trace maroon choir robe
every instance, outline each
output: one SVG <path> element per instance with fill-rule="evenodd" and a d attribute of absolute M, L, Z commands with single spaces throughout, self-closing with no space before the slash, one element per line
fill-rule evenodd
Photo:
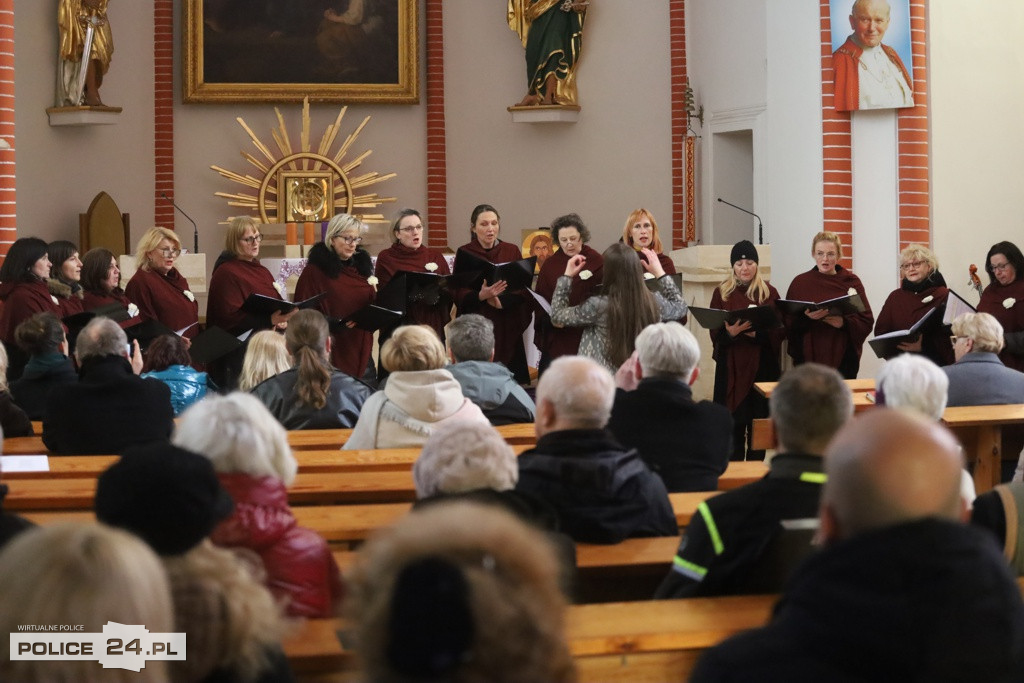
<path fill-rule="evenodd" d="M 949 365 L 955 362 L 955 356 L 949 338 L 949 327 L 942 324 L 942 319 L 949 291 L 940 275 L 931 285 L 926 281 L 917 286 L 904 280 L 900 288 L 893 291 L 886 300 L 877 317 L 874 330 L 875 336 L 910 328 L 932 309 L 938 309 L 921 329 L 921 337 L 922 347 L 919 353 L 940 366 Z"/>
<path fill-rule="evenodd" d="M 580 327 L 570 327 L 558 328 L 551 325 L 549 316 L 538 309 L 535 328 L 535 344 L 544 356 L 546 363 L 564 355 L 577 354 L 584 328 Z M 569 298 L 569 305 L 575 307 L 591 297 L 603 278 L 603 256 L 588 245 L 583 245 L 580 253 L 586 258 L 585 269 L 573 277 Z M 550 303 L 558 278 L 564 274 L 569 257 L 560 249 L 549 257 L 541 268 L 535 288 L 536 292 L 542 296 Z M 585 280 L 579 276 L 589 270 L 592 276 Z"/>
<path fill-rule="evenodd" d="M 785 328 L 781 326 L 775 329 L 758 331 L 753 338 L 744 333 L 732 338 L 724 328 L 710 331 L 716 363 L 714 400 L 734 412 L 752 391 L 755 381 L 777 381 L 780 375 L 780 365 L 779 358 L 782 342 L 785 337 Z M 737 286 L 726 301 L 722 299 L 720 288 L 714 290 L 709 307 L 729 311 L 745 309 L 751 306 L 763 306 L 776 307 L 780 296 L 775 287 L 769 284 L 769 297 L 763 304 L 748 298 L 746 287 Z M 781 312 L 777 311 L 781 320 Z"/>
<path fill-rule="evenodd" d="M 374 273 L 378 279 L 377 291 L 382 291 L 396 274 L 401 271 L 420 272 L 432 272 L 439 275 L 449 275 L 450 271 L 447 262 L 440 251 L 421 244 L 417 249 L 411 249 L 398 242 L 381 251 L 377 257 Z M 434 329 L 440 338 L 444 339 L 444 327 L 451 319 L 451 299 L 442 294 L 438 302 L 432 305 L 422 302 L 412 302 L 408 304 L 405 318 L 402 324 L 424 324 Z M 431 262 L 438 267 L 431 271 L 425 267 Z"/>
<path fill-rule="evenodd" d="M 251 329 L 266 329 L 272 326 L 269 317 L 259 318 L 250 315 L 240 309 L 251 294 L 259 294 L 272 298 L 283 299 L 275 286 L 275 281 L 270 271 L 260 264 L 258 260 L 246 261 L 230 255 L 225 252 L 218 260 L 210 280 L 207 313 L 207 324 L 217 326 L 235 335 L 241 334 Z"/>
<path fill-rule="evenodd" d="M 139 268 L 135 273 L 125 287 L 124 294 L 127 300 L 138 305 L 141 320 L 156 320 L 175 332 L 192 325 L 182 336 L 193 339 L 198 333 L 198 305 L 194 295 L 189 297 L 191 293 L 187 280 L 173 267 L 165 276 L 153 270 Z"/>
<path fill-rule="evenodd" d="M 524 383 L 529 381 L 523 338 L 523 334 L 529 325 L 533 308 L 525 302 L 523 293 L 506 291 L 500 298 L 502 309 L 496 308 L 478 298 L 479 290 L 458 289 L 455 294 L 459 314 L 477 313 L 492 321 L 495 335 L 495 361 L 505 364 L 514 374 L 518 382 Z M 498 240 L 491 249 L 484 249 L 475 237 L 470 242 L 460 247 L 458 251 L 465 251 L 476 257 L 496 264 L 521 260 L 523 256 L 519 247 L 514 244 Z"/>
<path fill-rule="evenodd" d="M 317 305 L 318 309 L 329 318 L 344 318 L 373 302 L 375 298 L 375 288 L 366 280 L 371 273 L 370 258 L 366 250 L 358 249 L 349 262 L 343 262 L 321 242 L 315 245 L 310 251 L 307 265 L 303 270 L 296 285 L 295 300 L 303 300 L 323 292 L 328 293 Z M 373 333 L 356 328 L 344 327 L 332 333 L 331 363 L 336 368 L 353 377 L 362 378 L 366 372 L 373 346 Z"/>
<path fill-rule="evenodd" d="M 795 363 L 814 362 L 835 368 L 847 379 L 857 378 L 863 343 L 872 329 L 874 320 L 862 283 L 856 275 L 840 266 L 836 266 L 836 275 L 821 274 L 816 267 L 793 278 L 785 299 L 819 302 L 846 295 L 851 289 L 860 295 L 865 307 L 865 312 L 845 315 L 843 327 L 837 329 L 824 322 L 811 320 L 803 313 L 787 316 L 787 326 L 789 341 L 789 352 Z"/>
<path fill-rule="evenodd" d="M 92 311 L 98 308 L 115 304 L 129 308 L 131 302 L 125 294 L 119 287 L 109 292 L 93 291 L 84 290 L 83 295 L 83 309 L 86 311 Z M 126 329 L 144 321 L 144 319 L 139 313 L 135 316 L 119 322 L 119 324 L 122 328 Z M 194 330 L 189 330 L 193 335 L 195 334 Z"/>
<path fill-rule="evenodd" d="M 75 292 L 75 288 L 62 280 L 55 278 L 51 278 L 47 282 L 50 294 L 56 297 L 61 312 L 59 317 L 63 318 L 75 315 L 84 311 L 80 285 Z"/>
<path fill-rule="evenodd" d="M 1018 279 L 1008 285 L 1002 285 L 995 281 L 988 285 L 983 292 L 977 310 L 994 316 L 1003 327 L 1006 346 L 998 356 L 1006 366 L 1024 372 L 1024 273 L 1018 273 Z M 1008 299 L 1014 300 L 1007 308 Z"/>
<path fill-rule="evenodd" d="M 62 311 L 58 299 L 51 294 L 45 280 L 38 280 L 33 282 L 14 282 L 0 284 L 0 299 L 3 303 L 0 313 L 0 338 L 5 344 L 10 354 L 12 348 L 17 349 L 14 343 L 14 333 L 17 326 L 36 313 L 47 312 L 53 313 L 58 319 L 62 317 Z"/>

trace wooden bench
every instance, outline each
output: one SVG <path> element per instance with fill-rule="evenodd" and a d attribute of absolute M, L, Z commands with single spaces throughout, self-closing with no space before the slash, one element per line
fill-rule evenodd
<path fill-rule="evenodd" d="M 873 392 L 875 389 L 875 380 L 871 378 L 863 379 L 846 379 L 844 382 L 854 394 L 864 392 Z M 769 397 L 777 386 L 779 382 L 758 382 L 753 385 L 757 391 L 765 397 Z"/>

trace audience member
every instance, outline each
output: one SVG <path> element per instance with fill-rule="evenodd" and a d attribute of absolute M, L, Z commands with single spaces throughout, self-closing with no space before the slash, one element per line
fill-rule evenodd
<path fill-rule="evenodd" d="M 1021 515 L 1024 510 L 1024 482 L 1015 481 L 997 485 L 994 489 L 978 496 L 973 502 L 971 513 L 971 524 L 987 529 L 993 533 L 997 542 L 1002 549 L 1005 558 L 1013 572 L 1019 577 L 1024 575 L 1024 541 L 1021 537 L 1022 522 Z"/>
<path fill-rule="evenodd" d="M 992 316 L 986 313 L 967 313 L 956 318 L 952 325 L 952 339 L 956 363 L 942 368 L 949 378 L 948 406 L 1016 404 L 1024 402 L 1024 373 L 1005 366 L 998 356 L 1004 345 L 1003 326 Z"/>
<path fill-rule="evenodd" d="M 853 413 L 852 394 L 836 370 L 817 364 L 809 363 L 787 371 L 771 395 L 768 405 L 779 452 L 771 459 L 769 474 L 762 480 L 711 498 L 700 504 L 682 539 L 670 572 L 656 591 L 656 598 L 675 598 L 779 591 L 782 584 L 764 585 L 768 576 L 756 571 L 758 564 L 781 535 L 784 521 L 815 518 L 824 481 L 822 456 L 831 439 Z M 794 556 L 789 563 L 789 571 L 799 558 Z"/>
<path fill-rule="evenodd" d="M 234 501 L 234 512 L 212 531 L 211 540 L 217 545 L 229 548 L 248 548 L 260 556 L 267 574 L 267 586 L 291 616 L 331 617 L 342 595 L 340 574 L 326 543 L 316 532 L 299 526 L 288 503 L 287 488 L 294 482 L 297 466 L 283 428 L 257 399 L 247 394 L 235 392 L 225 396 L 211 396 L 187 410 L 182 417 L 172 440 L 175 445 L 207 457 L 213 464 L 221 484 Z"/>
<path fill-rule="evenodd" d="M 122 458 L 99 477 L 95 499 L 95 511 L 98 521 L 130 531 L 141 537 L 161 558 L 170 582 L 175 615 L 175 631 L 186 633 L 188 659 L 171 663 L 169 680 L 196 681 L 291 681 L 290 670 L 279 643 L 287 625 L 270 592 L 262 584 L 262 569 L 252 553 L 234 552 L 214 546 L 207 537 L 232 511 L 232 500 L 221 486 L 209 459 L 165 442 L 126 450 Z"/>
<path fill-rule="evenodd" d="M 727 407 L 708 401 L 694 402 L 691 387 L 699 375 L 700 350 L 697 340 L 687 328 L 675 323 L 656 323 L 644 329 L 636 338 L 636 350 L 617 375 L 618 388 L 607 428 L 622 445 L 637 449 L 644 462 L 661 477 L 670 492 L 716 490 L 718 478 L 726 469 L 732 452 L 732 417 Z M 639 379 L 635 387 L 626 386 L 634 383 L 626 377 Z"/>
<path fill-rule="evenodd" d="M 24 625 L 73 625 L 88 633 L 101 633 L 108 621 L 131 625 L 143 625 L 152 633 L 172 633 L 176 631 L 167 576 L 154 552 L 137 538 L 123 531 L 96 524 L 55 524 L 22 534 L 5 547 L 0 556 L 0 629 L 4 634 L 15 633 Z M 11 660 L 10 637 L 4 637 L 0 646 L 0 678 L 9 681 L 72 681 L 86 683 L 163 683 L 169 680 L 167 661 L 148 659 L 141 671 L 103 667 L 98 661 L 87 659 Z M 193 643 L 187 640 L 187 652 L 190 657 Z"/>
<path fill-rule="evenodd" d="M 7 381 L 8 356 L 2 344 L 0 344 L 0 427 L 2 434 L 10 437 L 33 436 L 33 429 L 30 419 L 24 410 L 15 403 Z"/>
<path fill-rule="evenodd" d="M 517 490 L 544 500 L 557 510 L 563 531 L 579 542 L 616 543 L 628 537 L 670 535 L 678 533 L 675 515 L 663 482 L 643 461 L 635 449 L 627 449 L 617 442 L 606 429 L 615 394 L 614 381 L 610 373 L 594 361 L 578 356 L 565 356 L 553 361 L 539 382 L 537 392 L 536 446 L 520 455 Z"/>
<path fill-rule="evenodd" d="M 857 417 L 838 434 L 825 453 L 826 475 L 820 517 L 823 549 L 798 568 L 774 611 L 769 625 L 737 636 L 706 652 L 694 671 L 691 681 L 757 680 L 762 681 L 1010 681 L 1024 678 L 1024 610 L 1020 590 L 990 538 L 962 522 L 967 513 L 958 488 L 963 461 L 957 439 L 940 424 L 909 413 L 878 408 Z"/>
<path fill-rule="evenodd" d="M 252 395 L 259 399 L 285 428 L 291 430 L 337 428 L 350 428 L 355 425 L 365 402 L 373 393 L 371 388 L 361 381 L 333 368 L 329 360 L 332 341 L 327 321 L 320 311 L 305 309 L 294 313 L 289 322 L 285 335 L 285 345 L 293 361 L 293 367 L 262 382 L 251 390 Z"/>
<path fill-rule="evenodd" d="M 448 422 L 469 420 L 486 423 L 486 418 L 478 407 L 462 394 L 459 384 L 444 367 L 446 362 L 444 347 L 434 330 L 424 324 L 398 327 L 381 349 L 380 363 L 390 372 L 385 388 L 374 393 L 364 404 L 353 432 L 343 448 L 347 450 L 358 449 L 420 447 L 435 428 Z"/>
<path fill-rule="evenodd" d="M 248 341 L 238 387 L 240 391 L 248 392 L 263 381 L 280 373 L 284 372 L 292 367 L 292 359 L 287 350 L 284 335 L 274 330 L 263 330 L 253 334 Z"/>
<path fill-rule="evenodd" d="M 565 638 L 565 603 L 558 589 L 558 562 L 541 535 L 507 514 L 489 507 L 462 502 L 441 504 L 406 517 L 373 537 L 364 547 L 351 574 L 351 596 L 346 603 L 366 681 L 498 682 L 529 681 L 561 682 L 576 681 L 574 665 Z"/>
<path fill-rule="evenodd" d="M 445 327 L 445 339 L 448 356 L 452 364 L 446 368 L 460 385 L 463 395 L 479 407 L 492 425 L 533 422 L 535 415 L 535 404 L 528 394 L 515 380 L 510 370 L 503 365 L 493 361 L 495 343 L 493 323 L 479 314 L 466 314 L 456 318 Z"/>
<path fill-rule="evenodd" d="M 18 534 L 25 530 L 32 528 L 34 524 L 20 516 L 3 510 L 3 501 L 9 490 L 6 484 L 0 483 L 0 549 L 10 540 Z M 0 445 L 2 445 L 3 434 L 0 430 Z"/>
<path fill-rule="evenodd" d="M 158 380 L 137 377 L 143 365 L 138 343 L 134 342 L 134 354 L 129 357 L 126 333 L 118 324 L 107 318 L 93 318 L 79 335 L 75 355 L 80 367 L 79 382 L 49 393 L 43 423 L 43 442 L 52 454 L 100 454 L 117 453 L 129 446 L 168 439 L 173 429 L 173 413 L 168 386 Z"/>
<path fill-rule="evenodd" d="M 190 366 L 191 360 L 186 342 L 179 335 L 160 335 L 151 342 L 145 354 L 141 377 L 157 379 L 166 384 L 171 392 L 171 403 L 175 416 L 179 415 L 188 407 L 206 396 L 208 389 L 212 388 L 207 373 L 198 371 Z"/>
<path fill-rule="evenodd" d="M 26 413 L 30 420 L 43 420 L 48 395 L 54 388 L 78 382 L 78 376 L 68 355 L 68 345 L 63 326 L 58 318 L 52 313 L 45 312 L 36 314 L 21 323 L 15 331 L 15 341 L 28 359 L 21 377 L 11 383 L 10 389 L 15 401 Z"/>

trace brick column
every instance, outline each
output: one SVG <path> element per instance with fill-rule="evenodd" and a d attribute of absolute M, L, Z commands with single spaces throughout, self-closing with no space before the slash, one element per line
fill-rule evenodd
<path fill-rule="evenodd" d="M 927 53 L 925 0 L 910 0 L 912 51 L 912 72 L 915 107 L 898 111 L 898 179 L 899 201 L 899 241 L 901 249 L 911 243 L 931 244 L 930 205 L 930 173 L 929 156 L 930 118 L 927 103 Z"/>
<path fill-rule="evenodd" d="M 437 248 L 447 245 L 447 179 L 446 156 L 446 130 L 444 84 L 443 21 L 442 0 L 426 0 L 426 94 L 427 182 L 427 228 L 424 240 Z"/>
<path fill-rule="evenodd" d="M 823 229 L 838 234 L 844 245 L 845 256 L 841 261 L 841 266 L 851 268 L 853 247 L 852 234 L 852 172 L 851 121 L 849 112 L 837 112 L 834 107 L 834 91 L 830 16 L 828 0 L 821 0 L 820 5 L 820 24 L 822 72 L 823 168 L 823 196 L 824 214 Z"/>
<path fill-rule="evenodd" d="M 169 197 L 174 198 L 174 105 L 173 82 L 173 0 L 154 0 L 154 151 L 155 171 L 154 194 L 154 224 L 174 230 L 174 208 L 161 196 L 164 192 Z M 191 248 L 191 240 L 185 240 L 186 244 Z"/>
<path fill-rule="evenodd" d="M 11 149 L 0 149 L 0 254 L 6 255 L 9 247 L 17 237 L 16 222 L 16 172 L 14 143 L 15 121 L 14 44 L 14 0 L 0 0 L 0 138 L 11 145 Z"/>
<path fill-rule="evenodd" d="M 685 218 L 687 211 L 692 215 L 691 207 L 684 207 L 684 156 L 683 149 L 687 128 L 687 123 L 684 99 L 687 71 L 685 33 L 685 0 L 670 0 L 669 6 L 670 20 L 670 56 L 671 124 L 671 158 L 672 214 L 671 249 L 677 249 L 685 245 L 687 227 Z"/>

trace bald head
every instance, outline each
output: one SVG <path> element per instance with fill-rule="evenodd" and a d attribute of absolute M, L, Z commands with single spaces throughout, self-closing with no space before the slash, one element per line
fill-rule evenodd
<path fill-rule="evenodd" d="M 614 380 L 610 372 L 592 360 L 579 356 L 564 356 L 553 361 L 539 381 L 537 389 L 537 418 L 535 424 L 538 438 L 547 432 L 569 429 L 599 429 L 607 425 L 615 395 Z"/>
<path fill-rule="evenodd" d="M 957 521 L 962 520 L 964 511 L 959 487 L 963 462 L 958 442 L 946 428 L 919 415 L 905 411 L 877 408 L 851 420 L 836 436 L 826 451 L 825 466 L 827 478 L 822 501 L 822 532 L 827 540 L 838 540 L 872 530 L 929 517 L 935 517 Z"/>

